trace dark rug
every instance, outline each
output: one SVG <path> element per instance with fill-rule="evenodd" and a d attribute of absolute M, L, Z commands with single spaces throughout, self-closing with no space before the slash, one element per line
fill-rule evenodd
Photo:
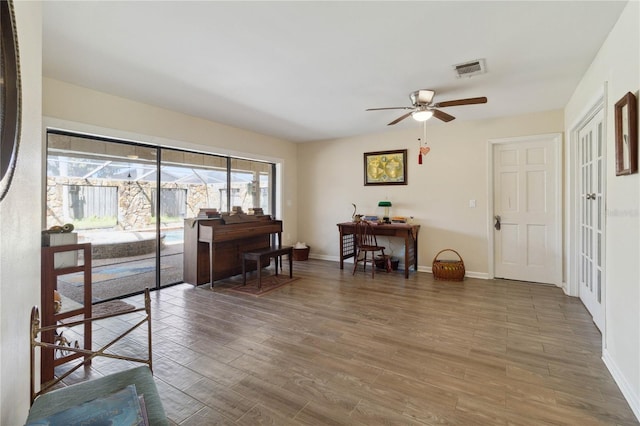
<path fill-rule="evenodd" d="M 227 289 L 228 291 L 255 296 L 262 296 L 275 290 L 283 286 L 291 283 L 299 279 L 298 277 L 289 278 L 288 274 L 286 275 L 282 274 L 277 276 L 273 275 L 263 276 L 262 281 L 261 289 L 258 289 L 258 284 L 257 279 L 250 280 L 247 281 L 246 285 L 241 284 Z"/>
<path fill-rule="evenodd" d="M 128 303 L 121 300 L 114 300 L 106 302 L 92 305 L 92 317 L 97 317 L 101 316 L 127 312 L 136 309 L 136 307 Z M 84 319 L 82 315 L 76 315 L 76 316 L 64 319 L 60 322 L 64 322 L 68 323 Z"/>

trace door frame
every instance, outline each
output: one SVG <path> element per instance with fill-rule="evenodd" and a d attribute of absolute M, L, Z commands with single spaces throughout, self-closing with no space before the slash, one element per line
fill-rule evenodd
<path fill-rule="evenodd" d="M 487 177 L 487 210 L 488 272 L 488 279 L 495 279 L 495 261 L 494 250 L 495 246 L 493 229 L 494 207 L 494 146 L 501 144 L 529 142 L 544 138 L 554 140 L 554 148 L 556 159 L 555 175 L 556 185 L 556 195 L 555 200 L 556 208 L 554 213 L 555 219 L 555 232 L 556 236 L 555 241 L 552 242 L 557 252 L 556 261 L 558 265 L 558 270 L 554 280 L 556 286 L 562 287 L 563 266 L 562 243 L 562 141 L 562 133 L 550 133 L 544 134 L 504 138 L 488 139 L 487 144 L 488 172 Z"/>
<path fill-rule="evenodd" d="M 580 285 L 579 281 L 580 271 L 579 247 L 580 239 L 580 226 L 579 215 L 580 211 L 579 186 L 579 160 L 578 156 L 579 132 L 594 116 L 602 110 L 604 118 L 603 125 L 604 146 L 603 153 L 603 168 L 602 172 L 606 179 L 607 161 L 607 152 L 606 148 L 608 108 L 606 103 L 607 95 L 607 86 L 606 81 L 601 90 L 593 97 L 579 117 L 570 127 L 569 141 L 567 145 L 566 202 L 567 208 L 565 220 L 567 224 L 567 237 L 566 260 L 567 264 L 566 279 L 566 287 L 565 291 L 569 296 L 580 297 Z M 603 348 L 605 344 L 606 318 L 606 291 L 607 287 L 606 274 L 606 250 L 602 251 L 602 263 L 604 282 L 601 292 L 603 315 L 602 333 L 603 337 Z M 606 242 L 606 206 L 607 202 L 606 189 L 606 180 L 605 178 L 604 193 L 605 213 L 602 218 L 603 222 L 602 233 L 604 242 Z"/>

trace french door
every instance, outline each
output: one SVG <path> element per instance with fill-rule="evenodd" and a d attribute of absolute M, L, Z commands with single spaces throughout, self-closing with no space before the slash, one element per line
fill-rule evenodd
<path fill-rule="evenodd" d="M 605 211 L 604 186 L 605 163 L 604 158 L 604 133 L 603 124 L 604 112 L 601 110 L 578 131 L 578 163 L 579 176 L 578 181 L 579 211 L 578 215 L 579 223 L 579 294 L 582 301 L 592 316 L 595 324 L 602 330 L 604 320 L 603 300 L 604 280 L 604 215 Z"/>

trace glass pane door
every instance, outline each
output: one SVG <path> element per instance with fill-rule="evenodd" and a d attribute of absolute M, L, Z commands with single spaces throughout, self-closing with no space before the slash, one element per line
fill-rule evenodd
<path fill-rule="evenodd" d="M 227 185 L 227 158 L 212 155 L 168 149 L 161 149 L 160 221 L 159 228 L 161 239 L 160 264 L 160 285 L 165 286 L 183 281 L 184 224 L 186 219 L 197 217 L 202 209 L 215 209 L 220 212 L 226 211 L 226 200 L 225 196 Z"/>
<path fill-rule="evenodd" d="M 273 175 L 272 164 L 258 161 L 237 159 L 231 159 L 231 191 L 230 200 L 232 208 L 242 208 L 242 212 L 249 213 L 253 210 L 260 209 L 265 214 L 273 214 L 272 201 Z"/>
<path fill-rule="evenodd" d="M 72 224 L 79 243 L 92 243 L 92 295 L 93 303 L 156 287 L 156 255 L 158 243 L 156 229 L 153 198 L 157 177 L 157 149 L 63 134 L 48 133 L 46 223 L 47 228 Z M 61 295 L 80 302 L 75 279 L 71 274 L 58 284 Z"/>

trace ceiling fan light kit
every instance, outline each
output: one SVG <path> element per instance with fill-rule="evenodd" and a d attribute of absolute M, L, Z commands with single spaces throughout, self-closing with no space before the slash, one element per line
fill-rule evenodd
<path fill-rule="evenodd" d="M 435 113 L 431 110 L 425 109 L 415 111 L 411 113 L 412 117 L 415 121 L 422 122 L 426 121 L 431 118 L 434 114 Z"/>
<path fill-rule="evenodd" d="M 367 109 L 366 111 L 389 110 L 411 110 L 387 124 L 394 125 L 408 117 L 411 116 L 417 121 L 423 122 L 434 116 L 441 121 L 448 122 L 454 120 L 455 117 L 435 108 L 443 108 L 445 107 L 487 103 L 487 97 L 479 97 L 453 100 L 435 103 L 432 102 L 435 92 L 426 88 L 412 92 L 409 96 L 412 103 L 412 107 L 396 107 L 374 108 Z"/>

